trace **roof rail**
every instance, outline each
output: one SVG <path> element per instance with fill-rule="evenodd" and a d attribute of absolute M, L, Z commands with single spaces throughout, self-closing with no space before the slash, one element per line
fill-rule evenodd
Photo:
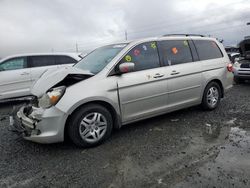
<path fill-rule="evenodd" d="M 168 36 L 195 36 L 206 37 L 204 35 L 196 34 L 167 34 L 163 35 L 163 37 Z"/>

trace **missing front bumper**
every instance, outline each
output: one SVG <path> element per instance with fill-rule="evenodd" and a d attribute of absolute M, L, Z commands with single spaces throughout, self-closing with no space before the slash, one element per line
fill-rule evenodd
<path fill-rule="evenodd" d="M 21 123 L 24 127 L 26 127 L 30 129 L 35 129 L 36 127 L 37 121 L 33 120 L 30 118 L 26 116 L 24 112 L 26 107 L 22 107 L 17 113 L 17 117 L 20 119 Z"/>
<path fill-rule="evenodd" d="M 15 124 L 16 126 L 23 134 L 24 139 L 39 143 L 46 143 L 44 144 L 51 143 L 62 142 L 64 139 L 64 129 L 68 115 L 60 110 L 54 106 L 48 109 L 39 108 L 32 106 L 25 106 L 27 107 L 22 107 L 17 113 Z"/>
<path fill-rule="evenodd" d="M 41 133 L 40 130 L 36 129 L 37 123 L 40 121 L 31 118 L 28 116 L 32 115 L 32 107 L 30 106 L 22 107 L 21 107 L 19 111 L 17 113 L 17 118 L 13 125 L 14 131 L 19 132 L 17 133 L 22 133 L 25 137 L 33 135 L 39 135 Z"/>

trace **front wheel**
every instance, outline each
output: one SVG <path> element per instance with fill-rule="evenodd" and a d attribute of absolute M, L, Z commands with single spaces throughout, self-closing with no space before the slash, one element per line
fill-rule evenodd
<path fill-rule="evenodd" d="M 113 125 L 112 117 L 109 111 L 104 107 L 100 105 L 94 104 L 90 104 L 82 107 L 72 114 L 68 127 L 68 133 L 70 138 L 73 142 L 75 144 L 78 146 L 83 147 L 91 147 L 99 144 L 106 140 L 110 135 L 112 131 Z"/>
<path fill-rule="evenodd" d="M 210 82 L 206 87 L 203 95 L 202 104 L 203 109 L 208 110 L 214 110 L 219 105 L 221 98 L 221 89 L 217 82 Z"/>

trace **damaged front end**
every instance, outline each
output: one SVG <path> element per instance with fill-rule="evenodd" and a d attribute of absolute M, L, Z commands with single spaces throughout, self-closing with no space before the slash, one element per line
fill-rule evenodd
<path fill-rule="evenodd" d="M 16 121 L 14 125 L 15 127 L 17 132 L 22 133 L 24 137 L 28 137 L 32 135 L 38 135 L 42 132 L 38 129 L 37 130 L 37 125 L 42 119 L 42 115 L 44 111 L 42 108 L 40 108 L 32 107 L 30 104 L 29 106 L 25 106 L 21 107 L 19 111 L 17 113 L 17 119 L 18 117 L 17 123 Z"/>
<path fill-rule="evenodd" d="M 17 120 L 15 124 L 16 131 L 22 133 L 25 139 L 40 143 L 49 143 L 62 142 L 64 139 L 64 128 L 68 115 L 64 112 L 59 109 L 56 105 L 61 99 L 66 91 L 68 87 L 93 76 L 90 72 L 83 71 L 73 67 L 64 67 L 63 69 L 54 71 L 55 72 L 46 73 L 36 82 L 32 89 L 32 93 L 35 97 L 31 102 L 31 104 L 21 107 L 17 114 Z"/>
<path fill-rule="evenodd" d="M 51 143 L 62 142 L 64 139 L 64 126 L 66 122 L 68 115 L 59 109 L 55 106 L 45 109 L 42 108 L 29 105 L 30 106 L 25 106 L 21 107 L 19 111 L 17 113 L 17 117 L 13 127 L 15 127 L 15 131 L 21 133 L 23 137 L 27 140 L 28 140 L 39 143 Z"/>
<path fill-rule="evenodd" d="M 49 70 L 42 75 L 42 77 L 37 80 L 32 89 L 31 92 L 33 95 L 39 98 L 50 90 L 54 88 L 61 87 L 63 86 L 67 88 L 68 87 L 82 81 L 94 76 L 95 75 L 89 72 L 90 71 L 86 71 L 73 67 L 63 67 L 59 69 L 53 69 Z"/>

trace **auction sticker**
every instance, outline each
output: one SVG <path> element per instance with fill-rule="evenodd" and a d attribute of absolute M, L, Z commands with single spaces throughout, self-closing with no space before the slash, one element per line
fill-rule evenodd
<path fill-rule="evenodd" d="M 130 55 L 126 55 L 125 58 L 125 59 L 127 62 L 131 62 L 132 61 L 132 57 Z"/>

